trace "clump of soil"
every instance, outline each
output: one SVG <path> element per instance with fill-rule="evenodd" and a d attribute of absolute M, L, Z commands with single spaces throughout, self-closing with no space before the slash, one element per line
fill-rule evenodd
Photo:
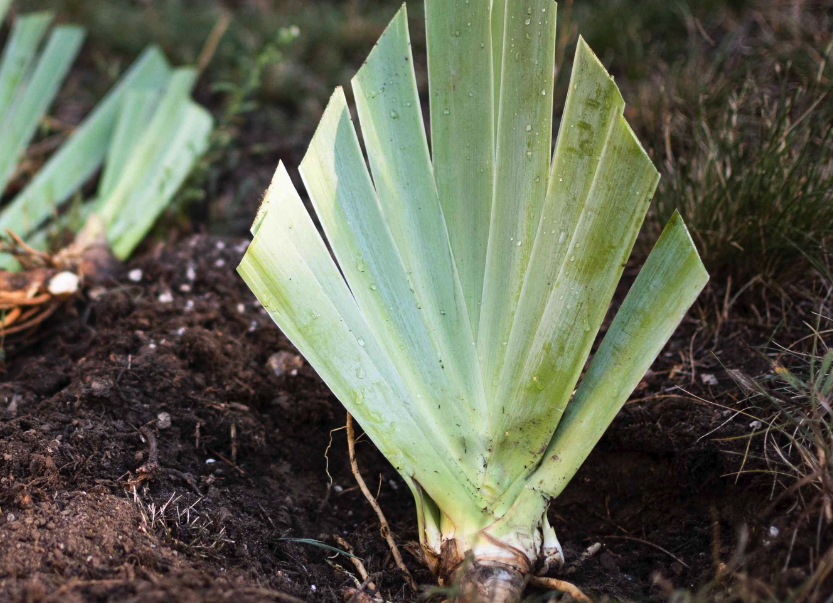
<path fill-rule="evenodd" d="M 331 535 L 339 534 L 354 547 L 386 600 L 414 600 L 379 534 L 376 518 L 352 480 L 344 443 L 344 409 L 267 316 L 233 270 L 247 246 L 243 240 L 197 236 L 131 263 L 121 278 L 90 291 L 89 298 L 48 322 L 34 339 L 10 343 L 0 391 L 0 599 L 14 601 L 271 601 L 285 594 L 311 601 L 341 601 L 344 587 L 356 587 L 355 570 L 348 559 L 303 538 L 337 546 Z M 634 601 L 664 600 L 668 585 L 690 588 L 714 578 L 716 565 L 732 554 L 738 525 L 750 524 L 757 539 L 756 515 L 764 503 L 763 486 L 753 481 L 740 488 L 721 476 L 733 470 L 705 434 L 726 419 L 712 408 L 677 395 L 627 405 L 569 488 L 551 507 L 551 520 L 565 548 L 569 563 L 559 574 L 590 593 Z M 400 543 L 417 540 L 414 506 L 405 484 L 366 438 L 358 443 L 359 460 L 368 483 L 379 487 L 379 500 Z M 662 390 L 691 337 L 684 327 L 678 340 L 672 341 L 637 395 Z M 434 578 L 407 554 L 405 559 L 420 584 L 434 585 Z M 592 555 L 581 555 L 596 542 L 602 543 Z"/>

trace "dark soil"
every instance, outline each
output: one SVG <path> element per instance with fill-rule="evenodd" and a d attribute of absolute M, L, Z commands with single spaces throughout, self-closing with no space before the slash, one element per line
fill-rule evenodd
<path fill-rule="evenodd" d="M 296 538 L 315 539 L 334 547 L 337 533 L 353 546 L 387 600 L 413 600 L 379 533 L 377 519 L 354 483 L 347 460 L 344 430 L 344 410 L 306 363 L 296 373 L 280 352 L 297 353 L 260 307 L 233 270 L 245 249 L 245 241 L 197 236 L 133 262 L 121 279 L 96 288 L 28 341 L 7 342 L 6 372 L 0 385 L 0 601 L 271 601 L 285 594 L 311 601 L 341 601 L 344 587 L 355 587 L 354 568 L 346 557 Z M 633 601 L 664 600 L 668 587 L 692 588 L 714 579 L 718 563 L 728 561 L 738 545 L 738 528 L 748 526 L 751 546 L 763 547 L 772 519 L 763 524 L 759 514 L 769 501 L 769 483 L 723 476 L 737 470 L 737 463 L 705 435 L 729 418 L 732 413 L 667 390 L 679 382 L 711 400 L 716 394 L 685 366 L 695 326 L 687 322 L 669 346 L 563 496 L 552 505 L 551 520 L 567 553 L 568 565 L 557 574 L 592 594 Z M 366 438 L 358 446 L 360 464 L 401 544 L 417 539 L 415 514 L 408 488 Z M 420 584 L 435 584 L 434 578 L 406 553 L 406 562 Z M 707 360 L 697 370 L 712 370 L 725 390 L 727 379 L 715 359 Z M 583 561 L 580 555 L 597 541 L 602 549 Z M 329 490 L 325 453 L 332 434 L 328 467 L 334 486 Z M 721 360 L 732 364 L 731 343 Z M 152 439 L 158 444 L 157 458 L 152 458 Z"/>

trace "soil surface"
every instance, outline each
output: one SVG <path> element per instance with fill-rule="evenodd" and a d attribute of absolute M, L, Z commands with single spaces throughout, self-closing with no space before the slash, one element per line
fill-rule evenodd
<path fill-rule="evenodd" d="M 350 559 L 318 544 L 341 548 L 332 535 L 341 535 L 363 562 L 385 600 L 415 600 L 395 566 L 372 510 L 353 481 L 346 452 L 344 409 L 265 314 L 234 270 L 246 247 L 245 240 L 196 236 L 171 247 L 161 247 L 130 264 L 118 279 L 97 287 L 41 328 L 35 338 L 6 343 L 6 365 L 0 388 L 0 601 L 274 601 L 294 597 L 310 601 L 342 601 L 344 587 L 356 587 L 356 571 Z M 591 595 L 631 601 L 661 601 L 671 588 L 694 588 L 714 579 L 719 563 L 727 563 L 740 545 L 765 551 L 764 560 L 787 546 L 771 534 L 772 519 L 760 516 L 771 495 L 769 481 L 724 476 L 738 470 L 738 460 L 720 450 L 727 447 L 705 436 L 734 415 L 673 388 L 676 384 L 711 401 L 731 383 L 715 358 L 704 355 L 695 375 L 686 363 L 698 335 L 693 322 L 685 322 L 567 490 L 551 507 L 550 518 L 566 551 L 567 565 L 553 575 L 573 582 Z M 375 490 L 400 545 L 417 539 L 414 503 L 403 481 L 365 437 L 357 446 L 365 481 Z M 406 562 L 420 585 L 437 584 L 415 558 L 404 552 Z M 733 421 L 720 434 L 749 432 L 744 421 Z M 731 342 L 719 360 L 734 363 Z"/>

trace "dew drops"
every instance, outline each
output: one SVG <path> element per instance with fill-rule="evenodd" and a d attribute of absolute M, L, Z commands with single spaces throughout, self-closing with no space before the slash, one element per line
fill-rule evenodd
<path fill-rule="evenodd" d="M 370 290 L 375 291 L 377 290 L 377 286 L 373 284 L 372 284 L 369 286 Z"/>
<path fill-rule="evenodd" d="M 565 239 L 566 235 L 566 231 L 562 231 L 560 234 L 559 241 L 559 243 L 562 243 Z"/>
<path fill-rule="evenodd" d="M 527 158 L 531 159 L 532 157 L 532 153 L 531 151 L 527 151 L 526 154 Z"/>
<path fill-rule="evenodd" d="M 521 240 L 520 242 L 519 240 L 517 243 L 517 246 L 521 246 L 522 244 Z"/>
<path fill-rule="evenodd" d="M 454 35 L 455 37 L 459 37 L 461 35 L 459 30 L 456 30 L 454 33 Z"/>
<path fill-rule="evenodd" d="M 483 42 L 481 42 L 480 45 L 481 48 L 485 48 L 485 43 Z"/>
<path fill-rule="evenodd" d="M 471 27 L 471 22 L 467 22 L 467 27 Z"/>
<path fill-rule="evenodd" d="M 541 95 L 544 96 L 546 96 L 546 91 L 545 89 L 541 91 Z"/>
<path fill-rule="evenodd" d="M 470 91 L 468 94 L 469 97 L 473 97 L 474 95 L 474 93 Z"/>
<path fill-rule="evenodd" d="M 362 347 L 365 347 L 366 343 L 361 337 L 357 339 L 357 343 Z"/>
<path fill-rule="evenodd" d="M 563 182 L 563 178 L 560 177 L 559 180 L 559 182 Z"/>
<path fill-rule="evenodd" d="M 502 344 L 504 347 L 508 345 L 508 341 L 504 340 L 502 343 Z"/>
<path fill-rule="evenodd" d="M 526 19 L 525 21 L 525 25 L 529 26 L 531 23 L 531 19 Z"/>
<path fill-rule="evenodd" d="M 530 6 L 527 10 L 527 14 L 530 15 L 532 14 L 533 10 Z"/>
<path fill-rule="evenodd" d="M 575 255 L 571 255 L 570 260 L 571 262 L 575 262 L 576 261 L 576 257 Z"/>
<path fill-rule="evenodd" d="M 362 379 L 365 377 L 365 374 L 361 366 L 358 366 L 356 370 L 356 374 L 357 378 Z"/>
<path fill-rule="evenodd" d="M 527 125 L 525 129 L 526 129 L 527 132 L 530 132 L 532 130 L 532 126 L 531 125 Z"/>
<path fill-rule="evenodd" d="M 535 177 L 534 182 L 540 182 L 541 179 L 540 176 L 536 176 L 538 177 Z"/>
<path fill-rule="evenodd" d="M 393 119 L 398 119 L 399 116 L 397 112 L 393 110 L 391 110 L 390 113 L 390 117 Z"/>
<path fill-rule="evenodd" d="M 411 107 L 412 105 L 413 104 L 409 101 L 407 101 L 406 104 L 407 107 Z"/>
<path fill-rule="evenodd" d="M 443 113 L 444 115 L 448 115 L 450 114 L 450 110 L 449 109 L 445 109 L 444 111 L 443 109 Z"/>

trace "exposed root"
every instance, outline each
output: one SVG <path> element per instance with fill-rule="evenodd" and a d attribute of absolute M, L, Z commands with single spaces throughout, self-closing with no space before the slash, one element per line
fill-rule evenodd
<path fill-rule="evenodd" d="M 363 582 L 367 582 L 366 587 L 372 590 L 375 590 L 375 585 L 369 581 L 369 575 L 361 560 L 357 557 L 354 556 L 349 558 L 350 562 L 352 563 L 358 572 Z M 345 539 L 335 533 L 333 537 L 336 542 L 348 552 L 352 555 L 354 552 L 353 548 Z"/>
<path fill-rule="evenodd" d="M 0 271 L 0 339 L 13 334 L 31 331 L 48 318 L 66 301 L 79 293 L 86 279 L 109 273 L 113 260 L 100 238 L 91 226 L 91 230 L 77 239 L 75 243 L 54 255 L 47 254 L 31 247 L 13 232 L 6 230 L 11 241 L 0 243 L 0 252 L 10 253 L 19 263 L 22 268 L 20 272 Z"/>
<path fill-rule="evenodd" d="M 410 572 L 405 565 L 399 550 L 392 536 L 390 528 L 383 512 L 375 498 L 368 488 L 360 473 L 356 459 L 355 448 L 355 438 L 352 417 L 348 411 L 346 418 L 346 426 L 349 457 L 351 468 L 358 485 L 376 513 L 381 525 L 381 532 L 390 547 L 393 557 L 397 566 L 403 573 L 410 588 L 415 592 L 417 591 L 417 586 Z"/>
<path fill-rule="evenodd" d="M 541 588 L 560 591 L 567 594 L 575 600 L 584 603 L 590 603 L 591 599 L 586 595 L 576 586 L 569 582 L 553 578 L 533 576 L 530 580 L 531 585 Z"/>

